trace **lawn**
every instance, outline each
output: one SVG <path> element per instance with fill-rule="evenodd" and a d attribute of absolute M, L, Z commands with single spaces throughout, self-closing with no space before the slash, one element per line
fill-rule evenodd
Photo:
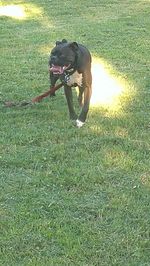
<path fill-rule="evenodd" d="M 0 42 L 1 51 L 0 128 L 0 212 L 1 219 L 0 228 L 0 265 L 15 266 L 51 266 L 55 265 L 96 266 L 150 266 L 150 121 L 150 81 L 149 77 L 150 63 L 150 18 L 150 0 L 82 0 L 51 1 L 47 0 L 18 0 L 6 1 L 2 0 L 0 8 L 1 37 Z M 95 84 L 99 91 L 97 104 L 91 104 L 87 122 L 82 129 L 75 128 L 69 119 L 67 106 L 63 90 L 59 90 L 56 97 L 44 99 L 41 103 L 32 106 L 7 108 L 3 106 L 3 100 L 21 101 L 30 99 L 47 90 L 49 86 L 48 65 L 49 52 L 57 40 L 64 38 L 81 43 L 87 46 L 92 53 L 94 74 L 98 77 Z M 111 89 L 116 86 L 120 89 L 114 90 L 115 98 Z M 76 110 L 80 110 L 75 99 Z M 108 94 L 103 96 L 104 91 Z"/>

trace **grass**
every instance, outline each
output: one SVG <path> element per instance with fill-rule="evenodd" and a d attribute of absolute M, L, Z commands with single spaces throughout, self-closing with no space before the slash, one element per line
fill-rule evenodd
<path fill-rule="evenodd" d="M 94 56 L 101 61 L 112 77 L 123 81 L 124 91 L 116 101 L 118 109 L 114 109 L 110 104 L 91 107 L 86 125 L 81 129 L 74 128 L 68 118 L 68 112 L 63 91 L 59 91 L 56 98 L 50 100 L 46 98 L 42 103 L 26 108 L 5 108 L 0 106 L 0 177 L 1 198 L 0 202 L 1 226 L 0 240 L 1 244 L 0 265 L 64 265 L 137 266 L 150 266 L 150 175 L 149 92 L 149 70 L 150 64 L 149 41 L 149 15 L 150 9 L 148 0 L 116 1 L 107 0 L 99 1 L 61 1 L 35 0 L 27 1 L 19 0 L 7 1 L 7 5 L 16 5 L 20 11 L 20 15 L 1 16 L 1 100 L 17 100 L 29 99 L 46 90 L 49 85 L 47 69 L 48 55 L 56 40 L 64 38 L 77 41 L 86 45 Z M 1 1 L 1 8 L 6 5 L 6 1 Z M 101 91 L 101 78 L 98 86 Z"/>

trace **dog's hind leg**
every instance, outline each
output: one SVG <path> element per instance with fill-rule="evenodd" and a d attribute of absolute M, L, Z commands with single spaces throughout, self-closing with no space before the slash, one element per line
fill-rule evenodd
<path fill-rule="evenodd" d="M 64 85 L 64 89 L 67 102 L 69 111 L 70 119 L 75 120 L 77 119 L 77 116 L 74 109 L 73 102 L 73 98 L 72 91 L 71 87 L 70 87 L 66 85 Z"/>
<path fill-rule="evenodd" d="M 78 120 L 77 118 L 76 122 L 77 127 L 82 127 L 86 119 L 87 115 L 87 114 L 89 110 L 90 101 L 92 92 L 92 77 L 89 73 L 89 77 L 91 77 L 87 80 L 89 80 L 88 84 L 83 84 L 84 88 L 84 103 L 80 114 Z"/>
<path fill-rule="evenodd" d="M 79 106 L 82 107 L 83 105 L 83 94 L 84 90 L 83 87 L 79 87 L 79 93 L 78 98 Z"/>

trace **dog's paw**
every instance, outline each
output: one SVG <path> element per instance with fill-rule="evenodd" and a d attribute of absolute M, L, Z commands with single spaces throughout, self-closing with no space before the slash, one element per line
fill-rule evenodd
<path fill-rule="evenodd" d="M 85 123 L 77 119 L 76 122 L 76 126 L 79 128 L 81 128 L 84 124 Z"/>

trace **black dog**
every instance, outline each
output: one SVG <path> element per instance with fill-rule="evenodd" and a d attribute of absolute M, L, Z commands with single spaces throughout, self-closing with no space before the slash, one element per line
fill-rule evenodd
<path fill-rule="evenodd" d="M 64 89 L 68 105 L 69 113 L 71 119 L 76 121 L 76 127 L 82 127 L 86 119 L 89 108 L 90 101 L 92 90 L 92 86 L 91 63 L 91 57 L 90 53 L 87 48 L 82 45 L 75 42 L 67 42 L 64 38 L 61 42 L 57 41 L 56 46 L 52 49 L 49 62 L 50 78 L 51 86 L 54 87 L 56 82 L 59 78 L 64 85 Z M 78 97 L 79 103 L 82 109 L 80 114 L 78 118 L 73 107 L 72 91 L 72 87 L 77 86 L 79 87 L 79 95 Z M 82 106 L 82 100 L 84 94 L 84 101 Z"/>

